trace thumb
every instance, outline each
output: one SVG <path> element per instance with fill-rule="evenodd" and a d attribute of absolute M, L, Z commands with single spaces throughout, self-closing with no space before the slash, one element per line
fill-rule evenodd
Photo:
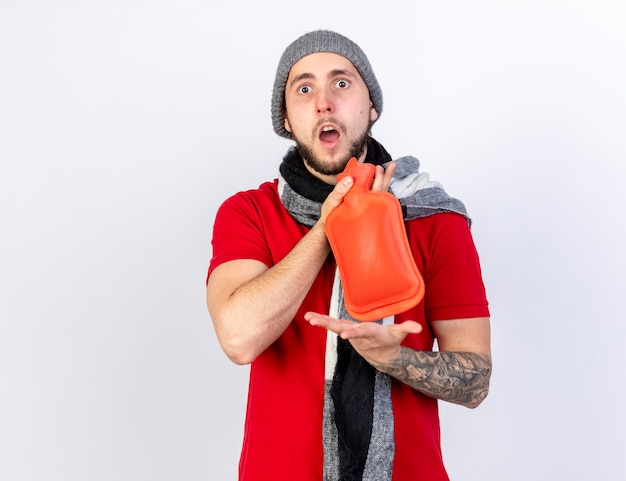
<path fill-rule="evenodd" d="M 414 321 L 405 321 L 399 324 L 392 324 L 389 326 L 392 330 L 406 334 L 419 334 L 422 330 L 422 326 L 418 323 Z"/>
<path fill-rule="evenodd" d="M 350 176 L 346 176 L 339 182 L 337 184 L 333 190 L 333 192 L 335 192 L 343 196 L 344 195 L 349 191 L 352 186 L 354 182 L 354 179 Z"/>
<path fill-rule="evenodd" d="M 329 212 L 341 204 L 345 195 L 349 192 L 354 183 L 354 178 L 347 176 L 337 183 L 337 184 L 324 202 L 322 206 L 320 221 L 324 221 Z"/>

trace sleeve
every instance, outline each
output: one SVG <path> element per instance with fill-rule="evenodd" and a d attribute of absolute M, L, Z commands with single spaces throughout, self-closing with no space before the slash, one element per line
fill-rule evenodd
<path fill-rule="evenodd" d="M 272 263 L 272 260 L 262 223 L 257 207 L 251 198 L 245 193 L 238 193 L 225 201 L 218 210 L 215 219 L 213 230 L 212 246 L 213 250 L 208 272 L 207 278 L 216 267 L 228 261 L 240 259 L 251 259 L 260 261 L 269 267 Z"/>
<path fill-rule="evenodd" d="M 431 321 L 481 317 L 489 317 L 488 303 L 478 255 L 466 218 L 457 214 L 447 213 L 433 215 L 429 220 L 431 224 L 428 235 L 421 241 L 426 243 L 422 251 L 423 273 L 425 284 L 425 308 L 427 319 Z"/>

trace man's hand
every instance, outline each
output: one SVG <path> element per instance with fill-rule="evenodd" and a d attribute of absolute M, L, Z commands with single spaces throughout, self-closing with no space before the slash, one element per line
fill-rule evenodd
<path fill-rule="evenodd" d="M 376 192 L 387 192 L 393 177 L 395 171 L 396 163 L 397 162 L 393 161 L 388 164 L 386 170 L 380 165 L 376 165 L 376 171 L 374 179 L 371 187 L 371 191 Z"/>
<path fill-rule="evenodd" d="M 329 212 L 339 205 L 340 205 L 344 197 L 352 187 L 355 180 L 351 177 L 345 177 L 339 182 L 328 196 L 322 205 L 319 222 L 323 225 Z M 396 163 L 391 161 L 385 170 L 381 165 L 377 165 L 375 174 L 371 188 L 371 192 L 387 192 L 394 174 Z"/>
<path fill-rule="evenodd" d="M 343 339 L 347 339 L 364 359 L 377 369 L 390 375 L 426 395 L 471 408 L 477 407 L 488 395 L 491 370 L 491 358 L 488 347 L 489 318 L 476 318 L 442 321 L 436 322 L 435 331 L 440 333 L 438 340 L 441 347 L 453 347 L 459 351 L 443 351 L 435 352 L 414 350 L 400 345 L 408 334 L 421 332 L 423 326 L 413 321 L 406 321 L 400 324 L 383 325 L 371 322 L 357 323 L 310 312 L 305 315 L 305 319 L 312 325 L 322 327 L 337 334 Z"/>
<path fill-rule="evenodd" d="M 321 214 L 318 223 L 323 226 L 327 216 L 333 209 L 340 205 L 344 197 L 352 187 L 354 183 L 354 179 L 348 176 L 344 178 L 339 182 L 337 184 L 328 196 L 322 205 L 321 210 Z"/>
<path fill-rule="evenodd" d="M 356 323 L 348 320 L 341 320 L 317 313 L 307 312 L 304 317 L 311 325 L 324 328 L 337 334 L 343 339 L 349 340 L 357 352 L 369 363 L 378 369 L 392 362 L 399 357 L 401 343 L 409 333 L 417 334 L 422 331 L 422 326 L 415 321 L 406 321 L 400 324 L 383 325 L 373 322 Z"/>

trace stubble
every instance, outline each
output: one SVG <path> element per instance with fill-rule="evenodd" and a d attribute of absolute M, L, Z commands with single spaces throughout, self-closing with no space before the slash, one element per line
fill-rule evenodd
<path fill-rule="evenodd" d="M 351 142 L 350 147 L 346 156 L 339 158 L 334 162 L 330 163 L 326 160 L 322 159 L 315 154 L 311 146 L 305 144 L 294 137 L 297 149 L 306 164 L 313 170 L 324 175 L 338 175 L 344 170 L 349 160 L 353 157 L 359 158 L 365 153 L 370 134 L 371 122 L 367 129 L 356 139 Z M 343 134 L 345 134 L 345 129 L 341 129 Z"/>

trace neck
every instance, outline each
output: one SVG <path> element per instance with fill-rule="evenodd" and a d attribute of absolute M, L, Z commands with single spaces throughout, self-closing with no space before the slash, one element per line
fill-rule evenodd
<path fill-rule="evenodd" d="M 310 167 L 308 163 L 304 160 L 304 165 L 308 172 L 315 177 L 320 180 L 327 184 L 332 185 L 336 185 L 337 181 L 337 175 L 329 175 L 320 173 Z"/>
<path fill-rule="evenodd" d="M 317 202 L 323 202 L 331 191 L 336 183 L 336 176 L 324 176 L 316 172 L 312 172 L 304 161 L 296 148 L 292 147 L 287 152 L 280 167 L 280 173 L 287 183 L 299 194 L 307 198 Z M 383 164 L 392 160 L 391 157 L 381 145 L 370 137 L 365 155 L 359 157 L 359 162 L 371 163 L 376 165 Z"/>

